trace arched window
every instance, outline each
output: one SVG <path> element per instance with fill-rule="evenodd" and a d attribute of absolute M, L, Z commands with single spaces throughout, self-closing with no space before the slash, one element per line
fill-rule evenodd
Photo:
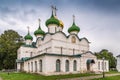
<path fill-rule="evenodd" d="M 28 61 L 28 72 L 30 72 L 30 63 Z"/>
<path fill-rule="evenodd" d="M 35 61 L 35 72 L 37 72 L 37 61 Z"/>
<path fill-rule="evenodd" d="M 98 62 L 98 68 L 100 71 L 100 62 Z"/>
<path fill-rule="evenodd" d="M 30 56 L 31 58 L 33 54 L 33 53 L 31 51 Z"/>
<path fill-rule="evenodd" d="M 56 62 L 56 72 L 60 72 L 61 70 L 61 63 L 59 59 L 57 59 Z"/>
<path fill-rule="evenodd" d="M 73 71 L 77 71 L 77 61 L 75 59 L 73 62 Z"/>
<path fill-rule="evenodd" d="M 42 60 L 39 60 L 39 71 L 42 72 Z"/>
<path fill-rule="evenodd" d="M 106 71 L 106 62 L 104 62 L 104 68 Z"/>
<path fill-rule="evenodd" d="M 55 31 L 56 33 L 57 29 L 55 26 Z"/>
<path fill-rule="evenodd" d="M 33 72 L 33 62 L 31 62 L 31 72 Z"/>
<path fill-rule="evenodd" d="M 102 61 L 102 70 L 104 70 L 104 63 Z"/>
<path fill-rule="evenodd" d="M 65 68 L 66 70 L 64 71 L 68 72 L 69 70 L 69 61 L 67 59 L 65 63 Z"/>
<path fill-rule="evenodd" d="M 71 39 L 72 43 L 76 43 L 76 40 L 75 36 L 72 36 L 72 41 Z"/>

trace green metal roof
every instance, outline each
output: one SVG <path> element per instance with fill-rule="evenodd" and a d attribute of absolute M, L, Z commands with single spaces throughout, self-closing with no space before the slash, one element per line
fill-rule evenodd
<path fill-rule="evenodd" d="M 77 26 L 75 26 L 77 25 L 73 22 L 72 26 L 68 29 L 69 34 L 71 31 L 75 31 L 79 32 L 80 30 L 81 29 Z"/>
<path fill-rule="evenodd" d="M 55 17 L 53 14 L 53 11 L 52 14 L 50 18 L 46 21 L 46 26 L 48 26 L 50 24 L 55 24 L 59 26 L 60 24 L 59 20 L 56 18 Z"/>
<path fill-rule="evenodd" d="M 96 62 L 92 59 L 88 59 L 87 62 L 87 64 L 94 63 Z"/>
<path fill-rule="evenodd" d="M 20 59 L 16 59 L 16 62 L 19 63 L 23 62 L 29 59 L 29 57 L 24 57 Z"/>
<path fill-rule="evenodd" d="M 46 55 L 49 56 L 56 56 L 67 57 L 71 57 L 80 58 L 81 56 L 81 54 L 73 55 L 69 55 L 61 54 L 49 53 L 44 53 L 33 57 L 31 57 L 28 59 L 26 61 L 37 57 Z"/>
<path fill-rule="evenodd" d="M 29 33 L 23 38 L 26 40 L 33 40 L 33 38 Z"/>
<path fill-rule="evenodd" d="M 45 33 L 40 27 L 39 25 L 38 31 L 37 29 L 34 33 L 34 35 L 40 35 L 38 34 L 42 35 L 45 35 Z"/>

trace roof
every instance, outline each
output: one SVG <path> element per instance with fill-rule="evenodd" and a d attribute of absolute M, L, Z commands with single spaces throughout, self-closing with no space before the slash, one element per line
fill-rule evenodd
<path fill-rule="evenodd" d="M 73 31 L 75 31 L 79 32 L 80 30 L 81 29 L 77 26 L 76 25 L 73 21 L 73 24 L 72 25 L 68 30 L 69 33 Z"/>
<path fill-rule="evenodd" d="M 51 33 L 47 32 L 43 37 L 42 39 L 41 37 L 41 40 L 45 40 L 44 39 L 47 34 L 53 35 L 57 33 L 61 33 L 67 38 L 71 37 L 69 36 L 71 35 L 75 35 L 79 40 L 80 41 L 83 39 L 84 39 L 89 43 L 90 43 L 87 38 L 84 37 L 84 38 L 79 38 L 77 34 L 71 34 L 67 36 L 64 32 L 60 31 L 59 31 L 55 33 Z M 38 39 L 39 38 L 37 38 L 36 43 Z"/>
<path fill-rule="evenodd" d="M 94 63 L 96 62 L 92 59 L 88 59 L 87 62 L 87 64 Z"/>
<path fill-rule="evenodd" d="M 61 54 L 49 53 L 44 53 L 33 57 L 31 57 L 25 60 L 25 61 L 35 58 L 42 56 L 46 56 L 44 55 L 51 56 L 55 56 L 68 57 L 73 57 L 77 58 L 81 57 L 81 54 L 73 55 L 69 55 Z"/>
<path fill-rule="evenodd" d="M 33 40 L 33 38 L 29 33 L 23 38 L 26 40 Z"/>
<path fill-rule="evenodd" d="M 25 58 L 17 59 L 16 58 L 16 62 L 20 63 L 25 61 L 30 58 L 28 57 L 23 57 Z"/>
<path fill-rule="evenodd" d="M 21 46 L 25 47 L 36 48 L 37 48 L 36 45 L 36 43 L 34 42 L 32 42 L 32 45 L 27 45 L 25 44 Z"/>
<path fill-rule="evenodd" d="M 50 24 L 55 24 L 59 26 L 60 24 L 59 20 L 56 18 L 55 17 L 53 14 L 53 11 L 52 14 L 50 18 L 46 21 L 46 26 L 48 26 Z"/>
<path fill-rule="evenodd" d="M 45 32 L 39 27 L 34 33 L 34 35 L 40 35 L 38 34 L 45 35 Z"/>
<path fill-rule="evenodd" d="M 115 57 L 120 57 L 120 55 L 119 55 Z"/>

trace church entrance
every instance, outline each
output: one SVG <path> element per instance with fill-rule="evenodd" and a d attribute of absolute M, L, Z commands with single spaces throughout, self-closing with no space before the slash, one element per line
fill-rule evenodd
<path fill-rule="evenodd" d="M 24 71 L 24 63 L 20 63 L 20 71 Z"/>
<path fill-rule="evenodd" d="M 96 62 L 92 59 L 88 59 L 86 63 L 87 67 L 87 71 L 90 72 L 88 71 L 92 71 L 92 65 Z"/>

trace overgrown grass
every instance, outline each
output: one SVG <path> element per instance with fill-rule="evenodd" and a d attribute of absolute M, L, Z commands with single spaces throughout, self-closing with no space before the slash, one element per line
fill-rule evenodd
<path fill-rule="evenodd" d="M 120 80 L 120 75 L 116 76 L 107 77 L 103 78 L 93 79 L 91 80 Z"/>
<path fill-rule="evenodd" d="M 95 74 L 87 74 L 89 73 L 83 74 L 75 74 L 61 75 L 47 76 L 40 75 L 36 74 L 22 73 L 10 73 L 8 76 L 8 74 L 4 72 L 5 73 L 1 72 L 3 73 L 0 73 L 0 75 L 3 79 L 4 80 L 53 80 L 67 78 L 72 78 L 77 77 L 90 76 L 97 75 Z"/>

